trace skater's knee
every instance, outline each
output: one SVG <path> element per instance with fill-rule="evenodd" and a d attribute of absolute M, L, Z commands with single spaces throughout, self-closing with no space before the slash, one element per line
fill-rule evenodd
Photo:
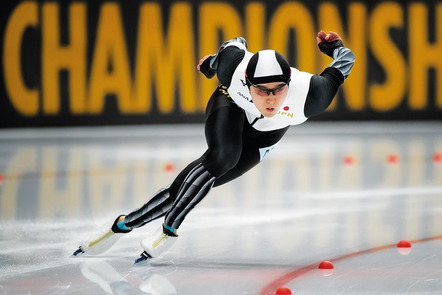
<path fill-rule="evenodd" d="M 210 150 L 203 161 L 203 164 L 206 168 L 213 176 L 217 177 L 221 176 L 231 169 L 236 166 L 240 158 L 240 150 L 235 146 L 224 146 L 216 148 Z"/>

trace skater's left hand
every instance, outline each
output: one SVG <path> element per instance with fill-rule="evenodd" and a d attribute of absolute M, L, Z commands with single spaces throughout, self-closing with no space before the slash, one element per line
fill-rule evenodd
<path fill-rule="evenodd" d="M 332 57 L 334 49 L 335 49 L 339 47 L 343 47 L 343 43 L 341 38 L 336 32 L 332 32 L 332 31 L 328 34 L 321 30 L 317 35 L 316 38 L 317 44 L 320 50 L 324 53 L 331 57 Z"/>
<path fill-rule="evenodd" d="M 331 31 L 329 32 L 331 33 L 327 34 L 322 30 L 319 32 L 318 33 L 316 39 L 317 40 L 317 44 L 324 42 L 328 42 L 329 43 L 338 40 L 342 40 L 340 36 L 335 32 Z"/>

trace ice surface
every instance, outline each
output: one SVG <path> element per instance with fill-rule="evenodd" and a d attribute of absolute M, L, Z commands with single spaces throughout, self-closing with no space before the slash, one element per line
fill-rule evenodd
<path fill-rule="evenodd" d="M 187 218 L 180 229 L 178 241 L 168 253 L 150 263 L 134 266 L 133 262 L 142 251 L 139 242 L 158 227 L 162 220 L 155 221 L 124 236 L 111 250 L 97 257 L 69 257 L 79 244 L 94 228 L 142 205 L 155 191 L 171 182 L 180 169 L 205 151 L 202 125 L 0 130 L 0 172 L 4 178 L 0 188 L 0 294 L 274 294 L 281 283 L 289 286 L 296 294 L 438 294 L 442 289 L 442 163 L 433 160 L 434 153 L 442 151 L 442 123 L 320 123 L 314 122 L 291 128 L 287 135 L 261 164 L 241 178 L 213 190 Z M 316 267 L 322 260 L 334 260 L 335 268 L 331 276 L 323 276 Z M 404 238 L 412 242 L 412 251 L 407 255 L 401 255 L 393 245 Z M 398 155 L 398 163 L 387 162 L 389 155 Z M 355 163 L 344 163 L 345 156 L 353 156 Z M 169 164 L 176 169 L 171 172 L 164 168 Z"/>

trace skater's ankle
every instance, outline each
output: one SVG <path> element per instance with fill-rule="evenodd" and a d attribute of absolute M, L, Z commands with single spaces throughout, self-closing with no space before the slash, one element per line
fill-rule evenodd
<path fill-rule="evenodd" d="M 129 227 L 125 224 L 125 215 L 120 215 L 116 220 L 113 226 L 112 225 L 112 230 L 116 233 L 126 233 L 131 231 L 133 229 Z"/>
<path fill-rule="evenodd" d="M 174 228 L 167 225 L 163 224 L 163 233 L 169 236 L 177 237 L 178 236 L 177 233 L 177 229 Z"/>

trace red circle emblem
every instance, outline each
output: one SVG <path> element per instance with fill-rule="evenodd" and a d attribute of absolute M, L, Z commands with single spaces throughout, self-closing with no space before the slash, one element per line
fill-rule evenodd
<path fill-rule="evenodd" d="M 286 105 L 283 109 L 284 111 L 288 111 L 289 109 L 288 105 L 287 107 Z"/>

